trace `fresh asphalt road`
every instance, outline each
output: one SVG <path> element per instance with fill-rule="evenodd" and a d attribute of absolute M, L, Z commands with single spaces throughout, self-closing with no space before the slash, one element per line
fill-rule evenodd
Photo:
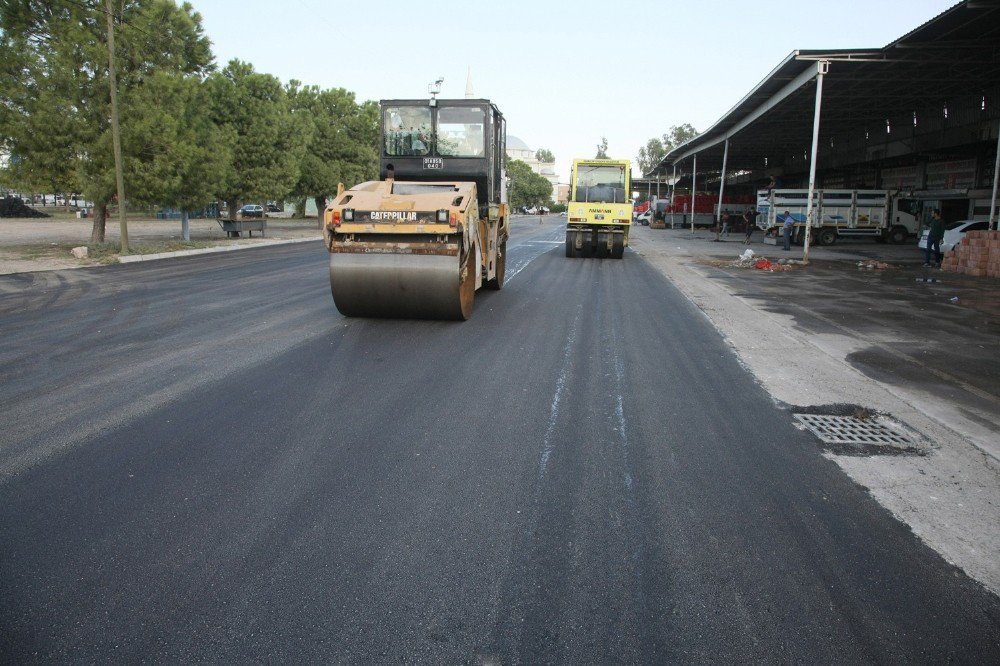
<path fill-rule="evenodd" d="M 630 251 L 622 261 L 564 258 L 559 219 L 516 221 L 505 290 L 479 293 L 472 319 L 465 323 L 345 319 L 332 308 L 324 248 L 312 243 L 100 269 L 0 277 L 0 659 L 6 662 L 187 661 L 382 663 L 944 662 L 995 663 L 1000 659 L 1000 601 L 937 556 L 848 479 L 760 388 L 709 323 L 669 282 Z"/>

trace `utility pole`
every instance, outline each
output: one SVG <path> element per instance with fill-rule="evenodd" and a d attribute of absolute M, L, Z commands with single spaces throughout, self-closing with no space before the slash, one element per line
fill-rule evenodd
<path fill-rule="evenodd" d="M 117 90 L 115 60 L 113 10 L 111 0 L 105 0 L 105 12 L 107 16 L 108 32 L 109 67 L 110 100 L 111 104 L 111 126 L 115 164 L 120 230 L 121 255 L 125 255 L 129 253 L 123 174 L 119 118 L 117 104 Z"/>

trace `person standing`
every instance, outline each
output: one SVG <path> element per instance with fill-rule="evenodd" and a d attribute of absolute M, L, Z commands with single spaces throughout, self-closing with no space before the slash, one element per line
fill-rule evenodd
<path fill-rule="evenodd" d="M 730 214 L 728 210 L 723 212 L 721 220 L 722 218 L 721 236 L 728 237 L 730 230 Z"/>
<path fill-rule="evenodd" d="M 744 244 L 749 245 L 751 241 L 751 237 L 755 226 L 755 220 L 758 214 L 757 212 L 748 208 L 744 215 L 745 225 L 745 235 Z"/>
<path fill-rule="evenodd" d="M 794 219 L 790 212 L 786 210 L 783 217 L 783 232 L 784 244 L 783 251 L 790 251 L 792 233 L 794 228 Z"/>
<path fill-rule="evenodd" d="M 944 222 L 941 217 L 939 210 L 935 209 L 931 211 L 931 221 L 925 251 L 925 262 L 924 267 L 932 267 L 931 253 L 933 249 L 934 255 L 934 260 L 933 264 L 940 268 L 943 255 L 940 249 L 940 244 L 943 238 L 944 232 Z"/>

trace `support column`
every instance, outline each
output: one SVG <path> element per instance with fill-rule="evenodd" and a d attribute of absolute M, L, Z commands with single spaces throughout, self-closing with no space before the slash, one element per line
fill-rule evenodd
<path fill-rule="evenodd" d="M 815 179 L 818 159 L 817 150 L 818 152 L 819 129 L 821 115 L 822 91 L 824 76 L 829 70 L 829 61 L 821 60 L 817 62 L 815 107 L 811 150 L 810 157 L 810 171 L 808 189 L 807 211 L 802 260 L 804 264 L 808 264 L 809 247 L 814 205 L 813 201 L 815 189 Z"/>
<path fill-rule="evenodd" d="M 1000 122 L 998 122 L 998 129 L 997 152 L 995 162 L 992 195 L 991 200 L 989 222 L 989 229 L 998 230 L 997 202 L 998 182 L 998 178 L 1000 178 Z"/>
<path fill-rule="evenodd" d="M 724 153 L 720 181 L 720 185 L 718 201 L 716 209 L 716 227 L 717 231 L 716 240 L 721 242 L 721 225 L 722 227 L 721 213 L 722 209 L 725 183 L 729 141 L 727 136 L 724 146 Z"/>
<path fill-rule="evenodd" d="M 673 166 L 673 174 L 670 186 L 670 195 L 671 225 L 671 229 L 674 229 L 674 216 L 675 212 L 674 205 L 675 192 L 677 177 L 677 168 L 676 163 Z"/>
<path fill-rule="evenodd" d="M 697 163 L 697 156 L 695 152 L 693 156 L 692 178 L 691 195 L 691 232 L 694 233 L 695 229 L 695 217 L 696 185 Z"/>

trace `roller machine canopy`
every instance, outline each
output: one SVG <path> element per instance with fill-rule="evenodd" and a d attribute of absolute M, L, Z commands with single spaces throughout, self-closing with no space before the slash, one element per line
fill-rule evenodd
<path fill-rule="evenodd" d="M 504 161 L 506 150 L 506 130 L 504 118 L 497 108 L 486 99 L 436 100 L 382 100 L 380 126 L 381 145 L 380 158 L 380 177 L 408 181 L 438 182 L 443 181 L 475 182 L 481 216 L 485 217 L 489 204 L 500 204 Z"/>

